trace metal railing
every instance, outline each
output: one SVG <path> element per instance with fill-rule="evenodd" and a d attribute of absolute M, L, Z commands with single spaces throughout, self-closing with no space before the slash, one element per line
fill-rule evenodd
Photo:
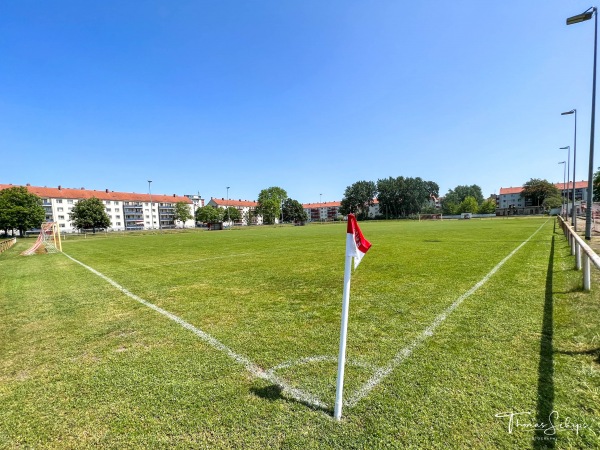
<path fill-rule="evenodd" d="M 600 256 L 598 256 L 561 216 L 558 216 L 559 223 L 569 243 L 571 250 L 571 255 L 575 255 L 575 261 L 576 269 L 579 270 L 583 268 L 583 286 L 585 291 L 590 291 L 591 287 L 591 263 L 600 270 Z"/>
<path fill-rule="evenodd" d="M 16 237 L 13 237 L 13 238 L 2 241 L 0 241 L 0 253 L 1 253 L 7 250 L 11 247 L 16 243 Z"/>

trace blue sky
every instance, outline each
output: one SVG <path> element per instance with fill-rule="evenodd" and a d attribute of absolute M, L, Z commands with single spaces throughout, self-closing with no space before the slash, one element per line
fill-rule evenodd
<path fill-rule="evenodd" d="M 154 193 L 171 194 L 199 193 L 205 198 L 226 196 L 254 200 L 263 187 L 282 186 L 290 196 L 304 203 L 342 199 L 344 189 L 355 181 L 401 176 L 418 177 L 439 183 L 441 195 L 458 185 L 478 184 L 486 196 L 508 186 L 519 186 L 533 177 L 562 182 L 563 168 L 557 164 L 568 156 L 559 147 L 573 144 L 573 116 L 560 116 L 560 112 L 578 108 L 577 180 L 587 179 L 593 56 L 593 21 L 566 27 L 565 18 L 585 11 L 591 5 L 580 1 L 397 1 L 311 0 L 259 1 L 41 1 L 19 0 L 0 4 L 0 154 L 5 162 L 0 169 L 0 183 L 71 187 L 145 193 L 151 178 Z"/>

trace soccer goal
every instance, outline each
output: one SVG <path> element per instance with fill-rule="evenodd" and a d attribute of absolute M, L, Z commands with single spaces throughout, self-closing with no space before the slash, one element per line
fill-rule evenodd
<path fill-rule="evenodd" d="M 419 221 L 424 220 L 442 220 L 442 214 L 440 213 L 436 214 L 419 214 Z"/>
<path fill-rule="evenodd" d="M 59 228 L 55 222 L 46 222 L 41 225 L 40 233 L 35 243 L 28 249 L 20 254 L 26 256 L 32 255 L 35 253 L 44 252 L 51 253 L 62 252 L 62 247 Z"/>

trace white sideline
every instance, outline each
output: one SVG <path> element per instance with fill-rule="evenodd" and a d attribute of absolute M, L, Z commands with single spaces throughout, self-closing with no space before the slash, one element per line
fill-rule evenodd
<path fill-rule="evenodd" d="M 354 406 L 366 396 L 384 379 L 389 375 L 406 359 L 411 356 L 412 352 L 429 337 L 431 337 L 438 326 L 443 323 L 450 313 L 458 307 L 462 302 L 473 294 L 491 278 L 512 256 L 533 238 L 547 222 L 546 221 L 528 238 L 497 264 L 494 268 L 469 290 L 462 295 L 444 311 L 436 317 L 434 321 L 425 329 L 407 346 L 398 352 L 390 362 L 386 365 L 377 369 L 374 374 L 351 398 L 344 402 L 344 405 L 350 407 Z"/>
<path fill-rule="evenodd" d="M 224 353 L 230 358 L 244 367 L 255 377 L 264 379 L 282 388 L 283 392 L 289 396 L 314 408 L 328 409 L 327 405 L 315 396 L 302 390 L 289 385 L 271 371 L 266 371 L 251 361 L 246 357 L 236 353 L 230 348 L 209 334 L 201 330 L 177 316 L 149 302 L 134 294 L 105 275 L 65 253 L 62 253 L 68 258 L 100 277 L 126 295 L 134 300 L 172 320 L 181 326 L 192 332 L 209 345 L 218 350 Z"/>

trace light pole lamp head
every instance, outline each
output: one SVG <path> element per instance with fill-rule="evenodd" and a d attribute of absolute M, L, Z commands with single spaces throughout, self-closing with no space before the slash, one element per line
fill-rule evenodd
<path fill-rule="evenodd" d="M 559 148 L 561 149 L 569 149 L 570 151 L 570 146 L 569 145 L 567 146 Z"/>
<path fill-rule="evenodd" d="M 567 115 L 574 114 L 576 111 L 576 109 L 572 109 L 572 110 L 565 112 L 561 113 L 561 115 Z"/>
<path fill-rule="evenodd" d="M 596 11 L 596 7 L 591 7 L 583 13 L 570 17 L 566 19 L 566 25 L 570 25 L 586 21 L 591 19 Z"/>

